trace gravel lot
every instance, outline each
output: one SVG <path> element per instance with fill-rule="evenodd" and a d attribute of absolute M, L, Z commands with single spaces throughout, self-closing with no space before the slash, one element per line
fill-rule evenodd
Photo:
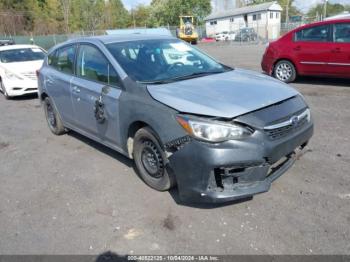
<path fill-rule="evenodd" d="M 0 95 L 0 254 L 99 254 L 109 250 L 119 254 L 329 254 L 350 254 L 350 80 L 305 78 L 292 85 L 304 94 L 312 109 L 316 126 L 314 137 L 306 152 L 293 168 L 273 184 L 270 192 L 256 196 L 253 200 L 221 206 L 188 206 L 178 201 L 176 189 L 169 193 L 159 193 L 147 187 L 136 175 L 132 161 L 75 133 L 57 137 L 50 133 L 38 101 L 34 96 L 7 101 Z M 223 44 L 207 44 L 199 46 L 226 64 L 260 71 L 260 62 L 265 46 L 243 46 Z"/>

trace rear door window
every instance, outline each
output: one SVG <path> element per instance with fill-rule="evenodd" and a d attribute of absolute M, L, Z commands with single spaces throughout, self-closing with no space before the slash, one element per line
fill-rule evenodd
<path fill-rule="evenodd" d="M 331 40 L 330 26 L 328 25 L 320 25 L 322 26 L 317 26 L 304 29 L 297 32 L 296 31 L 295 37 L 295 41 L 300 42 L 304 41 L 307 42 L 330 42 Z"/>
<path fill-rule="evenodd" d="M 77 76 L 89 80 L 109 85 L 116 86 L 120 86 L 120 82 L 119 77 L 115 70 L 104 55 L 94 46 L 85 44 L 79 47 L 79 51 L 77 57 L 76 72 Z"/>
<path fill-rule="evenodd" d="M 334 24 L 334 41 L 337 43 L 350 43 L 350 23 L 341 23 L 337 24 Z"/>
<path fill-rule="evenodd" d="M 56 56 L 52 57 L 53 59 L 51 62 L 53 67 L 62 72 L 70 74 L 74 74 L 74 65 L 75 51 L 75 47 L 73 44 L 72 46 L 64 47 L 58 50 L 57 53 L 57 59 Z M 50 59 L 49 62 L 50 64 Z"/>

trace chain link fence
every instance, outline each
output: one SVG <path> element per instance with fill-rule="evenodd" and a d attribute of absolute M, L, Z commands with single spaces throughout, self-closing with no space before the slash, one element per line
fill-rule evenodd
<path fill-rule="evenodd" d="M 285 23 L 274 25 L 270 25 L 268 26 L 259 24 L 251 25 L 250 27 L 238 26 L 230 28 L 230 31 L 221 32 L 228 36 L 217 40 L 219 41 L 225 43 L 238 44 L 242 45 L 251 44 L 262 44 L 267 43 L 270 39 L 275 39 L 293 29 L 303 24 L 299 22 L 300 23 Z M 6 35 L 0 36 L 0 39 L 10 39 L 14 40 L 16 44 L 35 44 L 47 50 L 53 46 L 73 38 L 86 36 L 105 35 L 107 31 L 101 30 L 96 31 L 81 31 L 70 34 L 44 35 L 34 36 L 29 35 L 23 36 L 10 36 Z M 204 38 L 210 37 L 216 40 L 218 35 L 216 34 L 209 34 L 206 30 L 206 25 L 196 26 L 196 30 L 198 33 L 200 40 Z M 163 27 L 169 29 L 172 35 L 176 37 L 177 26 L 165 26 Z"/>
<path fill-rule="evenodd" d="M 47 50 L 55 45 L 74 38 L 87 36 L 105 35 L 107 31 L 103 30 L 96 31 L 81 31 L 70 34 L 43 35 L 34 35 L 36 36 L 27 35 L 23 36 L 23 35 L 18 36 L 4 35 L 0 35 L 0 39 L 12 39 L 17 44 L 34 44 L 42 47 Z M 199 37 L 199 39 L 206 37 L 205 26 L 196 27 Z M 176 26 L 162 26 L 165 28 L 169 29 L 173 36 L 176 37 L 176 31 L 178 27 Z"/>
<path fill-rule="evenodd" d="M 47 35 L 43 35 L 33 36 L 29 35 L 23 36 L 13 36 L 5 35 L 1 36 L 0 34 L 0 39 L 12 39 L 17 44 L 34 44 L 39 46 L 47 50 L 54 46 L 67 40 L 79 37 L 88 36 L 103 35 L 107 33 L 103 30 L 98 30 L 100 31 L 82 31 L 76 32 L 72 34 L 67 34 Z"/>

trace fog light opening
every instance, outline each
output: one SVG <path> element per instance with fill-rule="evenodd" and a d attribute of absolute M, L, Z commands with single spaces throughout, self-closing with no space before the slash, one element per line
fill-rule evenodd
<path fill-rule="evenodd" d="M 216 186 L 219 188 L 224 189 L 224 187 L 222 181 L 222 176 L 221 169 L 219 168 L 215 168 L 214 171 Z"/>

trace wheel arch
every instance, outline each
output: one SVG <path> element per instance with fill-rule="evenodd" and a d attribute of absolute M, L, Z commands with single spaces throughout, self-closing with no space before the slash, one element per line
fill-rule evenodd
<path fill-rule="evenodd" d="M 286 58 L 288 57 L 284 58 L 279 58 L 273 63 L 272 74 L 274 73 L 275 68 L 278 62 L 279 63 L 281 61 L 287 61 L 291 63 L 294 67 L 297 75 L 299 75 L 299 70 L 295 62 L 290 58 Z"/>
<path fill-rule="evenodd" d="M 142 128 L 143 128 L 147 127 L 151 129 L 157 137 L 160 142 L 161 142 L 158 135 L 153 127 L 148 123 L 144 121 L 140 120 L 135 120 L 129 124 L 126 139 L 126 147 L 128 155 L 130 159 L 133 159 L 134 135 L 135 137 L 136 132 Z"/>

